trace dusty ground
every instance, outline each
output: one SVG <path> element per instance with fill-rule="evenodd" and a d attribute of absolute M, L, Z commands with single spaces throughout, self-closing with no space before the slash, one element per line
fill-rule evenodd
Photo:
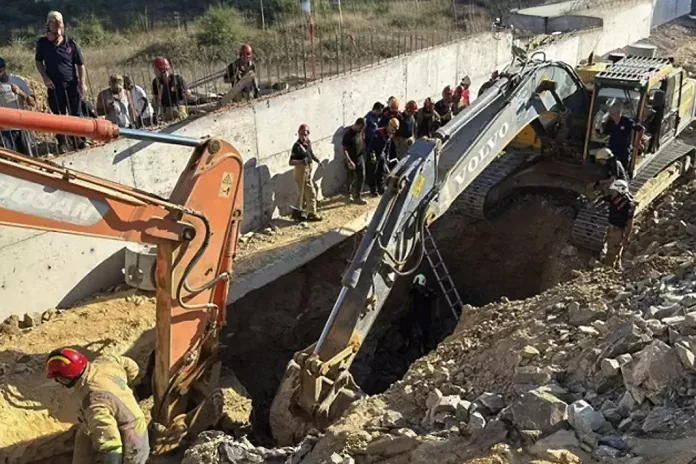
<path fill-rule="evenodd" d="M 669 56 L 674 57 L 677 63 L 682 66 L 688 71 L 692 73 L 696 72 L 696 40 L 696 21 L 687 17 L 683 17 L 654 29 L 650 38 L 640 41 L 642 43 L 648 43 L 657 46 L 661 56 Z"/>

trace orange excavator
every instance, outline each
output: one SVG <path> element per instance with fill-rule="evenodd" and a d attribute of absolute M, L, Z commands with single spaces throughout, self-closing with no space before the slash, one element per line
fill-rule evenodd
<path fill-rule="evenodd" d="M 0 224 L 10 226 L 105 238 L 157 246 L 156 283 L 156 339 L 152 388 L 155 401 L 152 416 L 152 428 L 155 439 L 153 451 L 162 452 L 175 448 L 187 433 L 201 426 L 209 397 L 217 382 L 219 345 L 218 336 L 224 324 L 226 304 L 243 207 L 243 163 L 240 154 L 228 143 L 214 138 L 198 139 L 120 128 L 107 121 L 44 114 L 0 108 L 0 127 L 59 133 L 107 141 L 122 137 L 189 146 L 194 150 L 169 199 L 57 165 L 0 149 Z"/>

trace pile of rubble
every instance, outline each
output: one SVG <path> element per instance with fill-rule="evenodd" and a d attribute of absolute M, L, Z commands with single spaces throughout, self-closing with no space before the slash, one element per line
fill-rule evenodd
<path fill-rule="evenodd" d="M 564 463 L 617 462 L 635 464 L 653 462 L 689 462 L 696 457 L 696 446 L 677 440 L 696 436 L 696 270 L 695 266 L 696 228 L 690 221 L 696 214 L 696 182 L 677 188 L 652 211 L 646 212 L 638 225 L 636 238 L 627 251 L 624 275 L 599 267 L 575 272 L 574 278 L 537 296 L 519 301 L 502 300 L 479 308 L 467 307 L 458 329 L 433 352 L 413 364 L 406 375 L 383 394 L 361 400 L 320 438 L 311 437 L 297 448 L 266 451 L 221 435 L 193 447 L 188 453 L 199 453 L 206 446 L 215 448 L 216 460 L 206 461 L 198 455 L 196 462 L 232 463 L 226 456 L 244 456 L 233 462 L 340 463 L 471 463 L 553 462 Z M 659 449 L 663 456 L 657 460 L 649 457 Z"/>

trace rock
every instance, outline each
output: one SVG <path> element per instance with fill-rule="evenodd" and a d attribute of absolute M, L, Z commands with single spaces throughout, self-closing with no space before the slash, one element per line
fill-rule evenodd
<path fill-rule="evenodd" d="M 543 385 L 551 381 L 551 375 L 544 371 L 540 368 L 535 366 L 519 366 L 516 370 L 513 380 L 515 384 L 526 384 Z"/>
<path fill-rule="evenodd" d="M 578 329 L 581 334 L 592 336 L 597 336 L 599 335 L 599 331 L 593 327 L 589 326 L 579 326 Z"/>
<path fill-rule="evenodd" d="M 632 355 L 627 353 L 617 356 L 616 360 L 618 361 L 620 366 L 622 366 L 632 361 L 633 359 Z"/>
<path fill-rule="evenodd" d="M 620 412 L 618 408 L 611 409 L 603 410 L 602 413 L 607 421 L 608 421 L 613 425 L 617 425 L 624 419 Z"/>
<path fill-rule="evenodd" d="M 523 445 L 530 446 L 537 442 L 542 436 L 542 432 L 538 430 L 521 430 L 519 431 L 521 439 Z"/>
<path fill-rule="evenodd" d="M 505 406 L 504 400 L 501 395 L 487 392 L 485 392 L 477 398 L 475 402 L 480 404 L 487 409 L 490 413 L 494 415 L 501 411 Z"/>
<path fill-rule="evenodd" d="M 436 388 L 430 392 L 427 397 L 426 402 L 426 406 L 428 410 L 431 410 L 440 403 L 443 397 L 442 392 Z"/>
<path fill-rule="evenodd" d="M 392 410 L 388 410 L 380 417 L 379 424 L 384 427 L 393 428 L 397 428 L 406 426 L 407 422 L 401 413 Z"/>
<path fill-rule="evenodd" d="M 647 347 L 641 351 L 638 359 L 621 367 L 625 385 L 639 403 L 641 392 L 636 387 L 642 387 L 651 398 L 667 394 L 681 382 L 683 368 L 675 349 L 666 344 L 660 340 L 656 339 Z"/>
<path fill-rule="evenodd" d="M 619 355 L 627 353 L 631 354 L 639 351 L 653 340 L 652 333 L 647 329 L 642 328 L 632 322 L 621 323 L 612 328 L 609 339 L 609 344 L 602 352 L 599 358 L 617 358 Z M 611 327 L 611 319 L 609 325 Z"/>
<path fill-rule="evenodd" d="M 581 307 L 577 302 L 573 302 L 568 305 L 569 324 L 575 326 L 579 326 L 589 324 L 596 320 L 600 318 L 601 314 L 600 312 L 592 308 L 588 307 Z"/>
<path fill-rule="evenodd" d="M 382 456 L 383 457 L 389 457 L 413 450 L 418 446 L 419 442 L 417 439 L 406 436 L 397 436 L 389 434 L 372 441 L 368 444 L 365 450 L 366 454 Z"/>
<path fill-rule="evenodd" d="M 614 435 L 607 435 L 599 438 L 598 443 L 600 445 L 605 445 L 620 451 L 626 451 L 628 447 L 626 443 L 621 437 Z"/>
<path fill-rule="evenodd" d="M 333 453 L 329 459 L 330 464 L 348 464 L 348 462 L 353 461 L 352 458 L 345 458 L 339 454 L 337 453 Z"/>
<path fill-rule="evenodd" d="M 24 317 L 19 327 L 24 329 L 34 327 L 40 325 L 42 322 L 42 317 L 41 313 L 36 312 L 32 312 L 24 315 Z"/>
<path fill-rule="evenodd" d="M 603 374 L 608 377 L 612 377 L 618 375 L 620 371 L 620 366 L 619 361 L 615 359 L 606 358 L 601 361 L 601 369 Z"/>
<path fill-rule="evenodd" d="M 570 405 L 568 409 L 568 421 L 583 442 L 593 445 L 596 439 L 594 433 L 605 426 L 606 421 L 602 413 L 594 410 L 590 404 L 584 400 L 580 400 Z"/>
<path fill-rule="evenodd" d="M 696 328 L 696 312 L 691 312 L 685 316 L 685 318 L 683 322 L 683 326 L 685 327 L 692 328 Z"/>
<path fill-rule="evenodd" d="M 59 311 L 55 309 L 51 309 L 44 311 L 41 317 L 42 322 L 47 322 L 54 319 L 55 317 L 59 315 Z"/>
<path fill-rule="evenodd" d="M 474 412 L 476 413 L 471 414 L 469 420 L 468 426 L 470 431 L 473 432 L 484 429 L 486 425 L 486 421 L 482 414 L 478 412 Z"/>
<path fill-rule="evenodd" d="M 625 419 L 619 423 L 618 428 L 621 431 L 626 431 L 632 424 L 633 420 L 631 418 L 627 418 Z"/>
<path fill-rule="evenodd" d="M 545 461 L 531 461 L 530 464 L 535 463 L 542 462 L 546 463 L 550 462 L 555 463 L 576 463 L 580 464 L 583 462 L 568 450 L 576 450 L 580 449 L 581 445 L 573 432 L 569 430 L 560 430 L 552 434 L 539 440 L 528 448 L 530 454 L 544 460 Z"/>
<path fill-rule="evenodd" d="M 608 326 L 607 326 L 606 322 L 600 320 L 596 320 L 591 324 L 601 335 L 606 336 L 609 332 Z"/>
<path fill-rule="evenodd" d="M 682 326 L 685 320 L 685 316 L 671 316 L 673 317 L 669 317 L 661 319 L 662 323 L 668 326 Z"/>
<path fill-rule="evenodd" d="M 461 400 L 457 406 L 456 412 L 456 416 L 459 421 L 468 422 L 469 420 L 469 410 L 471 409 L 472 403 L 465 400 Z"/>
<path fill-rule="evenodd" d="M 601 445 L 594 451 L 593 456 L 597 458 L 614 458 L 618 457 L 621 453 L 620 451 L 609 446 Z"/>
<path fill-rule="evenodd" d="M 693 371 L 696 366 L 696 356 L 692 350 L 692 349 L 682 342 L 679 342 L 674 345 L 674 348 L 682 364 L 685 369 Z"/>
<path fill-rule="evenodd" d="M 13 373 L 18 374 L 20 374 L 28 371 L 28 365 L 25 363 L 19 363 L 19 362 L 15 364 L 13 371 Z"/>
<path fill-rule="evenodd" d="M 562 424 L 566 418 L 567 404 L 549 393 L 537 389 L 526 393 L 521 396 L 508 408 L 513 421 L 519 429 L 532 430 L 539 430 L 545 435 L 555 432 Z"/>
<path fill-rule="evenodd" d="M 680 305 L 685 308 L 689 308 L 695 305 L 696 305 L 696 293 L 689 293 L 685 295 L 684 295 L 680 301 Z"/>
<path fill-rule="evenodd" d="M 538 349 L 533 346 L 529 345 L 526 345 L 520 352 L 520 356 L 525 359 L 533 359 L 539 357 L 541 353 Z"/>
<path fill-rule="evenodd" d="M 643 432 L 647 433 L 664 432 L 669 431 L 674 425 L 674 419 L 676 416 L 676 412 L 674 409 L 665 407 L 657 406 L 650 411 L 645 419 L 641 428 Z"/>

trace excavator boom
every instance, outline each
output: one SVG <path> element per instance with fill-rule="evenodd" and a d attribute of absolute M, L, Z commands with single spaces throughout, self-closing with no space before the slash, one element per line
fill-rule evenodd
<path fill-rule="evenodd" d="M 121 129 L 107 121 L 58 116 L 0 108 L 0 127 L 47 131 L 109 141 L 121 135 L 196 147 L 168 200 L 140 190 L 62 167 L 54 163 L 0 150 L 0 225 L 36 229 L 157 245 L 156 286 L 156 340 L 153 385 L 154 396 L 153 425 L 156 438 L 155 451 L 166 451 L 175 447 L 199 417 L 199 412 L 216 380 L 209 375 L 217 361 L 219 332 L 223 325 L 233 258 L 236 249 L 243 206 L 243 164 L 239 153 L 228 143 L 215 139 L 203 140 Z"/>
<path fill-rule="evenodd" d="M 533 59 L 516 60 L 501 73 L 501 78 L 469 107 L 438 131 L 435 139 L 420 139 L 413 144 L 407 154 L 388 176 L 386 190 L 342 280 L 342 288 L 318 342 L 296 356 L 289 364 L 272 406 L 270 420 L 274 436 L 281 445 L 297 442 L 310 428 L 325 427 L 342 414 L 350 403 L 360 394 L 349 373 L 349 368 L 379 313 L 397 277 L 413 273 L 421 263 L 425 252 L 424 238 L 426 226 L 445 213 L 454 201 L 519 132 L 546 111 L 586 111 L 587 92 L 573 68 L 564 63 Z"/>

